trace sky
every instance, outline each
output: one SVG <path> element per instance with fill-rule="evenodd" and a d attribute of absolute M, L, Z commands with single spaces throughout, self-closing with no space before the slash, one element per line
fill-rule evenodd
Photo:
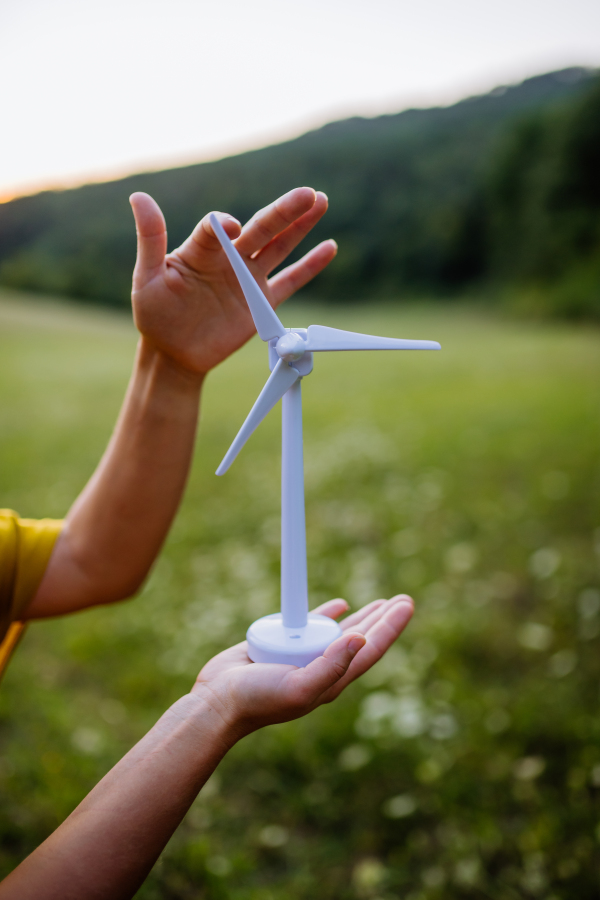
<path fill-rule="evenodd" d="M 0 0 L 0 75 L 3 129 L 0 144 L 0 200 L 48 187 L 58 187 L 215 158 L 286 139 L 331 120 L 356 114 L 374 115 L 415 106 L 444 104 L 537 74 L 571 65 L 600 66 L 600 2 L 593 0 L 417 0 L 100 0 Z"/>

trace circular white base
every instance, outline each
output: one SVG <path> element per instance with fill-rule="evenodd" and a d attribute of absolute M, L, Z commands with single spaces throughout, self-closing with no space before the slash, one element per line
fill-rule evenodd
<path fill-rule="evenodd" d="M 281 612 L 257 619 L 247 631 L 248 655 L 252 661 L 263 663 L 279 663 L 304 667 L 317 657 L 321 656 L 326 648 L 342 633 L 340 627 L 333 619 L 317 614 L 309 614 L 307 625 L 302 628 L 284 628 Z"/>

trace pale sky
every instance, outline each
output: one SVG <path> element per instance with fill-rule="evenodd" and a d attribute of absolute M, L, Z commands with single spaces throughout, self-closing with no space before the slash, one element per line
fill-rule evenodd
<path fill-rule="evenodd" d="M 0 199 L 47 186 L 59 186 L 207 159 L 279 141 L 336 118 L 398 111 L 411 105 L 443 104 L 536 74 L 572 65 L 600 66 L 600 2 L 593 0 L 329 0 L 0 0 L 0 84 L 2 88 L 2 135 L 0 141 Z"/>

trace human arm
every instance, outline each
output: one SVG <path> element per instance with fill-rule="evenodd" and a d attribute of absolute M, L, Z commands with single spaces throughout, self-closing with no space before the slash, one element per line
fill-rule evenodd
<path fill-rule="evenodd" d="M 341 622 L 343 633 L 321 656 L 304 669 L 274 664 L 254 664 L 248 659 L 244 642 L 214 657 L 200 673 L 191 693 L 176 702 L 151 731 L 108 773 L 59 828 L 0 884 L 0 900 L 126 900 L 134 895 L 207 778 L 230 747 L 243 736 L 266 725 L 294 719 L 335 698 L 352 681 L 373 665 L 405 628 L 413 612 L 412 601 L 405 594 L 388 601 L 376 601 Z M 335 618 L 348 608 L 344 601 L 335 599 L 317 611 Z"/>
<path fill-rule="evenodd" d="M 156 203 L 147 194 L 134 194 L 131 199 L 138 233 L 138 256 L 134 273 L 132 299 L 134 318 L 141 335 L 128 391 L 115 430 L 98 468 L 71 508 L 39 588 L 21 617 L 28 619 L 56 615 L 129 597 L 140 587 L 160 549 L 181 500 L 192 458 L 201 388 L 207 372 L 246 342 L 254 332 L 252 320 L 235 276 L 205 216 L 182 246 L 168 255 L 165 221 Z M 323 269 L 336 253 L 335 243 L 327 240 L 272 278 L 268 277 L 319 220 L 327 208 L 327 197 L 308 188 L 296 188 L 256 214 L 243 228 L 232 216 L 217 214 L 274 307 L 278 305 Z"/>

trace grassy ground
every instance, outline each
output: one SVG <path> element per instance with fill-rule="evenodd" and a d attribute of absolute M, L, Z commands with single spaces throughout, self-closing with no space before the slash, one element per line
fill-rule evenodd
<path fill-rule="evenodd" d="M 600 332 L 561 325 L 523 325 L 457 307 L 315 309 L 296 306 L 283 315 L 287 325 L 317 322 L 376 333 L 441 340 L 442 354 L 323 354 L 304 386 L 309 580 L 313 601 L 344 595 L 354 606 L 406 589 L 415 595 L 418 610 L 408 633 L 377 668 L 336 703 L 302 721 L 260 732 L 236 747 L 203 791 L 138 897 L 250 900 L 484 898 L 597 898 L 600 828 L 600 426 Z M 103 773 L 188 686 L 209 654 L 241 638 L 250 620 L 276 609 L 278 589 L 279 414 L 271 414 L 224 479 L 212 474 L 268 374 L 264 349 L 255 341 L 213 374 L 206 388 L 201 429 L 189 491 L 166 548 L 141 596 L 126 604 L 31 626 L 0 690 L 1 872 L 6 872 L 53 829 Z M 2 295 L 0 299 L 0 501 L 27 516 L 62 516 L 92 471 L 111 431 L 130 368 L 136 335 L 123 317 Z"/>

